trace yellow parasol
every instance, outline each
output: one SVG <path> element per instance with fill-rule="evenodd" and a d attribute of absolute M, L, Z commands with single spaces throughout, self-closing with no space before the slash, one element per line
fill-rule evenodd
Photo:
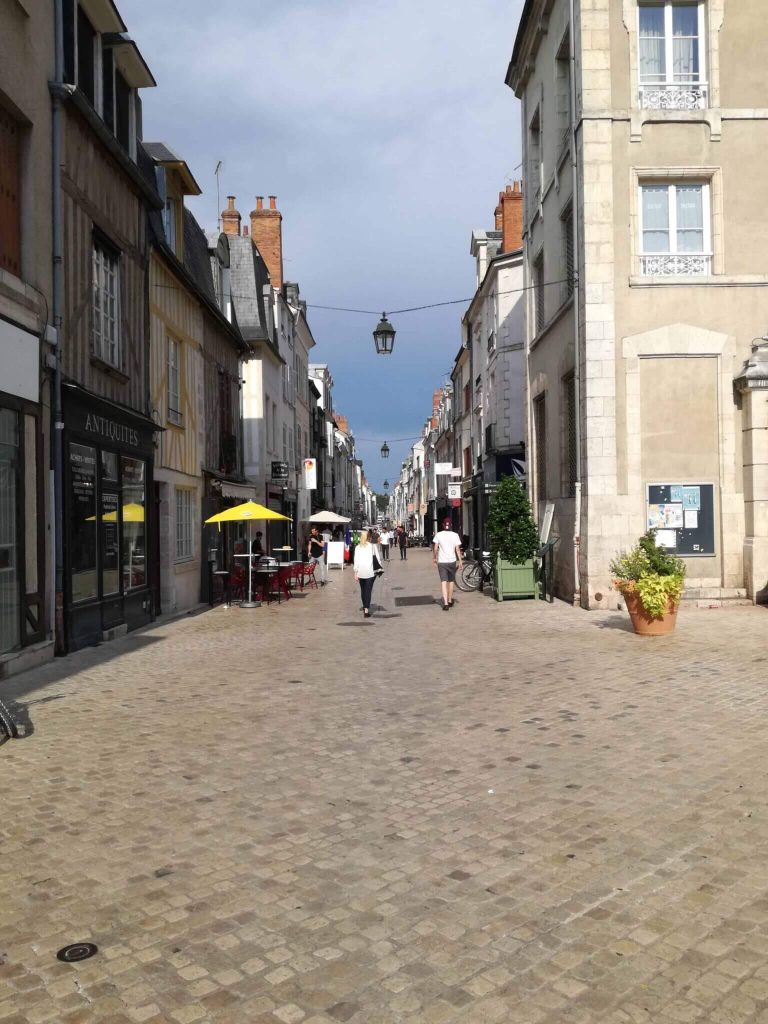
<path fill-rule="evenodd" d="M 253 501 L 248 501 L 240 505 L 223 511 L 212 516 L 204 522 L 209 523 L 219 523 L 229 521 L 281 520 L 291 522 L 290 518 Z"/>
<path fill-rule="evenodd" d="M 145 521 L 145 511 L 143 506 L 135 503 L 128 503 L 122 507 L 122 518 L 124 523 L 132 522 L 136 523 Z M 117 522 L 117 510 L 102 515 L 102 522 Z M 96 516 L 89 516 L 86 521 L 95 521 Z"/>
<path fill-rule="evenodd" d="M 248 539 L 248 603 L 242 603 L 242 607 L 255 607 L 259 605 L 252 601 L 251 583 L 252 579 L 252 560 L 253 556 L 251 538 L 250 523 L 254 521 L 271 520 L 292 521 L 290 518 L 253 501 L 248 501 L 240 505 L 223 511 L 212 516 L 204 522 L 209 523 L 217 523 L 221 530 L 221 522 L 236 521 L 245 521 L 249 522 Z"/>

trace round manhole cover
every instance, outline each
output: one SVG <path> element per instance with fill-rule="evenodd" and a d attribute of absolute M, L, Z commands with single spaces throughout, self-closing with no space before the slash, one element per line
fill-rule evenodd
<path fill-rule="evenodd" d="M 86 942 L 81 942 L 68 945 L 57 952 L 57 959 L 63 962 L 70 963 L 77 962 L 88 959 L 98 952 L 98 948 L 95 944 Z"/>

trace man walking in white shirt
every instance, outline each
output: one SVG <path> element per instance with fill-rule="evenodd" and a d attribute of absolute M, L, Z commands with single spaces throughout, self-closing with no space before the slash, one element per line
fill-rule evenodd
<path fill-rule="evenodd" d="M 433 563 L 438 569 L 441 585 L 443 611 L 448 611 L 454 604 L 453 596 L 456 572 L 461 570 L 463 566 L 461 539 L 451 528 L 451 519 L 445 519 L 443 523 L 443 529 L 433 536 Z"/>
<path fill-rule="evenodd" d="M 390 536 L 389 529 L 386 527 L 382 529 L 379 538 L 379 543 L 381 548 L 383 560 L 389 560 Z"/>

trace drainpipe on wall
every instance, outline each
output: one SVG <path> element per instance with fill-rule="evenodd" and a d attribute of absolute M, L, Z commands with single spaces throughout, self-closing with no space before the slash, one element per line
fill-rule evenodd
<path fill-rule="evenodd" d="M 581 459 L 582 450 L 581 431 L 581 357 L 582 343 L 580 325 L 579 232 L 578 214 L 580 197 L 576 143 L 577 131 L 576 102 L 576 77 L 575 8 L 574 0 L 569 1 L 570 126 L 570 139 L 572 182 L 572 222 L 574 258 L 573 302 L 574 314 L 574 389 L 575 419 L 576 475 L 575 481 L 573 539 L 574 575 L 574 605 L 581 604 L 580 535 L 582 504 Z"/>
<path fill-rule="evenodd" d="M 52 446 L 54 493 L 54 527 L 52 559 L 54 582 L 54 616 L 53 620 L 55 653 L 60 655 L 66 653 L 64 626 L 64 563 L 63 540 L 63 421 L 62 398 L 63 246 L 61 191 L 62 108 L 61 89 L 64 79 L 63 0 L 54 0 L 54 88 L 52 92 L 52 252 L 53 271 L 52 317 L 56 335 L 56 350 L 53 377 L 52 425 L 53 429 Z"/>

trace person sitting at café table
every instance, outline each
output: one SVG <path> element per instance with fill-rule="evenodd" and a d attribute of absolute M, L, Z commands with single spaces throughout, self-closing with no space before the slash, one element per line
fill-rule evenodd
<path fill-rule="evenodd" d="M 257 531 L 251 546 L 251 552 L 254 556 L 261 557 L 264 555 L 264 550 L 262 541 L 263 531 Z"/>

